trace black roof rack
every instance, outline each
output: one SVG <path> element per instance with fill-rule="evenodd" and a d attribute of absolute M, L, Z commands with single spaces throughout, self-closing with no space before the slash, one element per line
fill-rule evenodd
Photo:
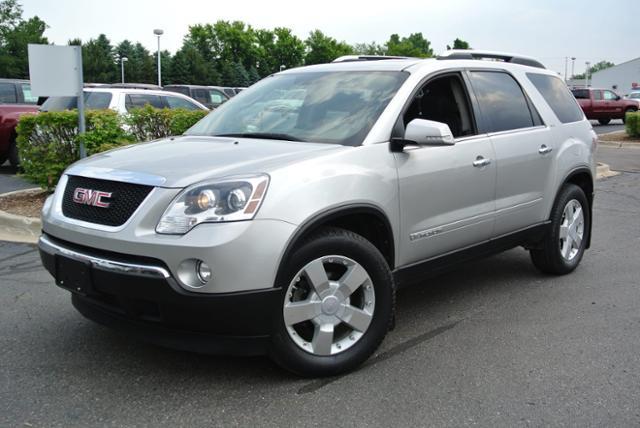
<path fill-rule="evenodd" d="M 331 62 L 335 63 L 344 62 L 367 61 L 389 60 L 400 59 L 416 59 L 411 57 L 399 56 L 392 56 L 370 55 L 345 55 L 337 58 Z"/>
<path fill-rule="evenodd" d="M 470 50 L 450 50 L 436 57 L 439 60 L 460 60 L 464 59 L 471 60 L 488 60 L 499 61 L 528 66 L 537 68 L 546 69 L 544 65 L 537 60 L 533 58 L 515 54 L 488 51 Z"/>

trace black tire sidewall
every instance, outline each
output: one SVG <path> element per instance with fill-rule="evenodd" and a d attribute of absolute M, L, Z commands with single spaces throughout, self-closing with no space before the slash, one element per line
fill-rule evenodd
<path fill-rule="evenodd" d="M 15 138 L 16 137 L 13 137 L 10 143 L 10 145 L 7 153 L 10 164 L 14 167 L 19 167 L 20 162 L 18 150 L 17 145 Z"/>
<path fill-rule="evenodd" d="M 591 214 L 586 196 L 581 188 L 573 184 L 568 184 L 562 190 L 553 208 L 551 228 L 545 247 L 545 251 L 549 252 L 549 261 L 554 265 L 554 269 L 560 273 L 567 273 L 573 271 L 579 264 L 583 256 L 589 239 L 591 219 Z M 559 244 L 560 237 L 559 236 L 564 210 L 568 202 L 574 199 L 578 201 L 582 208 L 584 219 L 584 232 L 579 253 L 571 260 L 566 260 L 561 254 Z"/>
<path fill-rule="evenodd" d="M 360 236 L 345 230 L 331 228 L 309 239 L 297 249 L 286 263 L 280 286 L 282 289 L 281 302 L 274 317 L 274 323 L 270 354 L 275 361 L 286 369 L 303 376 L 322 376 L 335 375 L 352 369 L 364 362 L 377 348 L 390 328 L 395 302 L 395 290 L 390 270 L 385 260 L 376 247 Z M 368 273 L 372 281 L 375 293 L 374 316 L 368 329 L 358 342 L 343 352 L 330 356 L 315 356 L 299 348 L 289 336 L 284 323 L 282 307 L 288 287 L 294 277 L 307 263 L 320 257 L 329 255 L 341 255 L 357 261 Z"/>

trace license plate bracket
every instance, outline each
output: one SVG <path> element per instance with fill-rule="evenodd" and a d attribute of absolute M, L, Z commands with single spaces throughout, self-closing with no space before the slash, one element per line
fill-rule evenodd
<path fill-rule="evenodd" d="M 91 289 L 91 267 L 90 262 L 78 260 L 60 256 L 56 256 L 56 284 L 61 287 L 75 293 L 86 295 L 90 293 Z"/>

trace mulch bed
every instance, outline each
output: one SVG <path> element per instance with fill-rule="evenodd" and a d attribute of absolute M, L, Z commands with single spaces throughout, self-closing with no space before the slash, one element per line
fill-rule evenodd
<path fill-rule="evenodd" d="M 640 143 L 640 138 L 628 136 L 624 130 L 619 132 L 610 133 L 603 135 L 599 135 L 598 138 L 601 141 L 624 142 Z"/>
<path fill-rule="evenodd" d="M 36 218 L 40 218 L 41 210 L 48 193 L 44 191 L 35 191 L 33 192 L 24 192 L 1 197 L 0 198 L 0 210 L 12 214 Z"/>

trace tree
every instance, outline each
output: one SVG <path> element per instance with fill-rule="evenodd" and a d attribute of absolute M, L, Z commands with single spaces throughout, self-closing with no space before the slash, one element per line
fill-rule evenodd
<path fill-rule="evenodd" d="M 386 44 L 387 55 L 396 56 L 423 57 L 433 57 L 433 51 L 428 40 L 423 37 L 422 33 L 413 33 L 406 37 L 400 38 L 398 34 L 392 34 L 389 40 Z"/>
<path fill-rule="evenodd" d="M 354 54 L 361 55 L 386 55 L 386 50 L 384 46 L 380 45 L 375 42 L 368 43 L 370 44 L 364 43 L 357 43 L 353 46 L 353 50 Z"/>
<path fill-rule="evenodd" d="M 307 52 L 305 58 L 305 64 L 309 65 L 312 64 L 328 63 L 341 56 L 346 55 L 353 54 L 353 48 L 345 42 L 339 42 L 335 39 L 325 35 L 319 30 L 315 30 L 310 33 L 308 38 L 304 41 L 307 48 Z"/>
<path fill-rule="evenodd" d="M 18 4 L 16 0 L 4 0 L 0 2 L 0 73 L 3 77 L 28 78 L 29 74 L 28 69 L 28 55 L 27 46 L 29 43 L 40 44 L 48 44 L 48 39 L 42 35 L 47 27 L 45 22 L 36 16 L 24 21 L 22 17 L 22 7 Z"/>
<path fill-rule="evenodd" d="M 615 66 L 615 64 L 611 62 L 604 60 L 593 65 L 588 69 L 589 73 L 589 77 L 590 76 L 599 71 Z M 573 79 L 585 79 L 586 77 L 586 73 L 582 73 L 582 74 L 575 75 L 574 74 Z"/>
<path fill-rule="evenodd" d="M 461 39 L 457 38 L 456 38 L 453 43 L 453 48 L 449 45 L 447 45 L 447 50 L 456 49 L 461 49 L 465 50 L 472 49 L 469 44 L 469 43 Z"/>
<path fill-rule="evenodd" d="M 219 76 L 196 47 L 189 43 L 185 43 L 181 49 L 177 52 L 171 61 L 170 69 L 166 77 L 169 82 L 176 84 L 188 84 L 211 85 L 218 84 Z"/>
<path fill-rule="evenodd" d="M 118 64 L 115 57 L 115 51 L 106 35 L 101 34 L 95 39 L 90 39 L 87 43 L 83 45 L 83 70 L 85 82 L 100 83 L 111 83 L 119 81 L 119 75 Z"/>

